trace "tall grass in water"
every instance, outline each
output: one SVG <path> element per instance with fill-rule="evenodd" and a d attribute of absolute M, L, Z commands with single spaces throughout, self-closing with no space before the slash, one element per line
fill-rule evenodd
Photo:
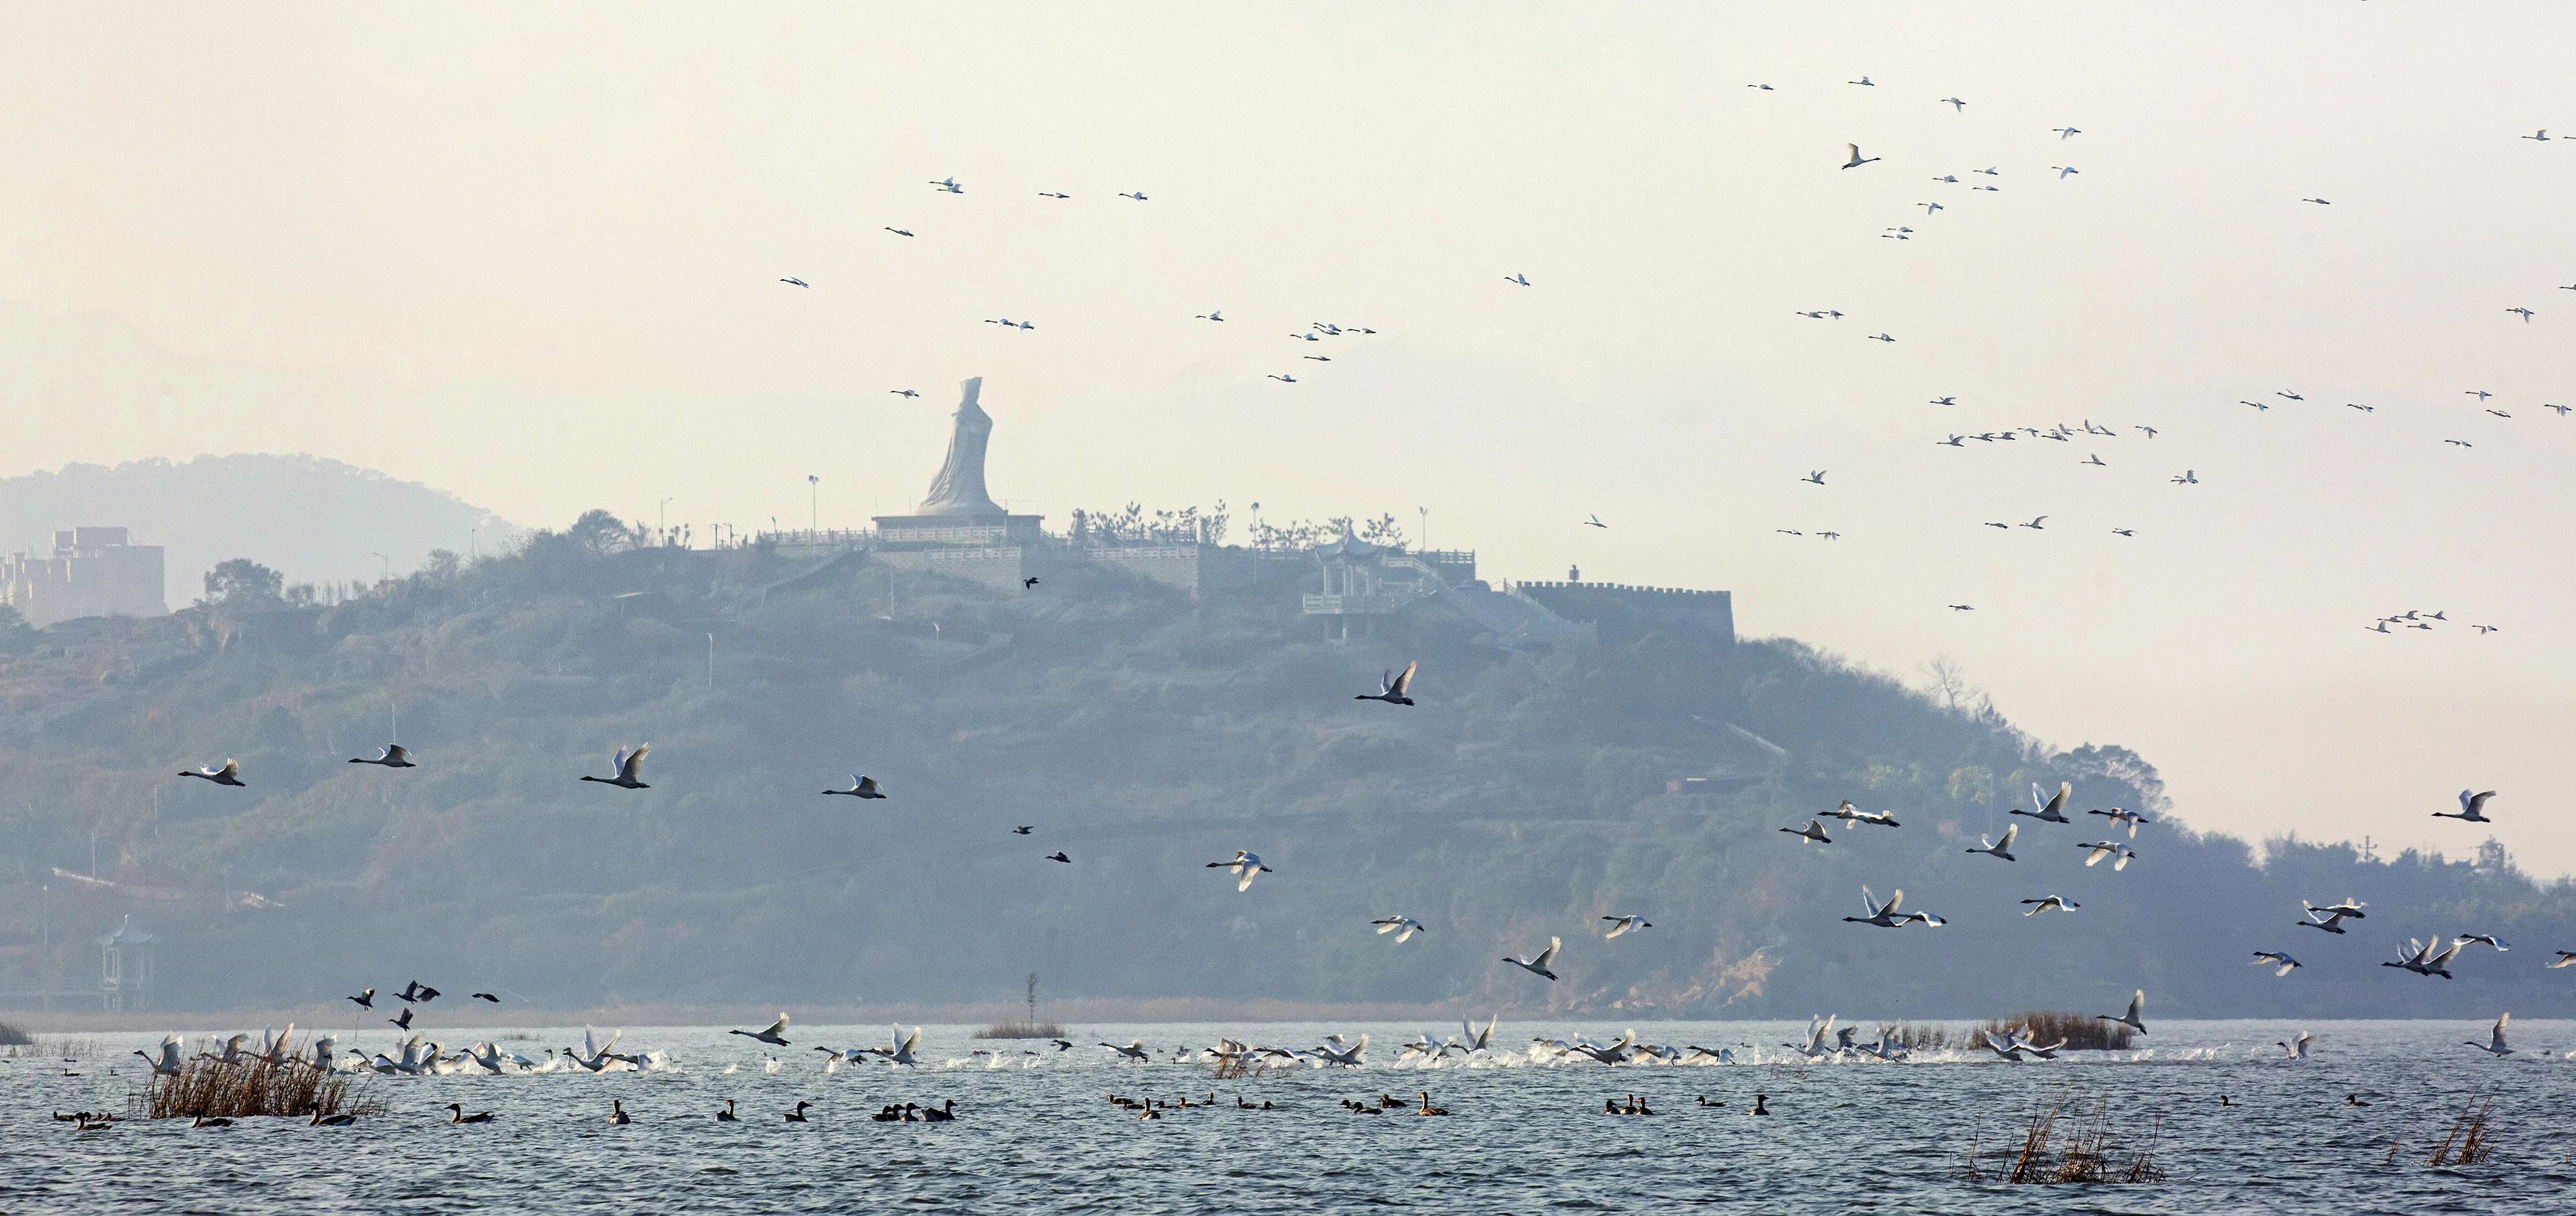
<path fill-rule="evenodd" d="M 2435 1147 L 2427 1163 L 2435 1167 L 2476 1165 L 2484 1162 L 2494 1150 L 2487 1125 L 2492 1098 L 2490 1094 L 2482 1091 L 2473 1095 L 2446 1135 Z"/>
<path fill-rule="evenodd" d="M 1982 1023 L 1975 1030 L 2004 1037 L 2018 1028 L 2029 1041 L 2045 1047 L 2052 1046 L 2062 1039 L 2066 1050 L 2126 1050 L 2130 1048 L 2134 1032 L 2126 1025 L 2085 1014 L 2056 1011 L 2028 1011 Z M 1972 1033 L 1970 1043 L 1976 1041 Z"/>
<path fill-rule="evenodd" d="M 346 1113 L 372 1115 L 384 1113 L 382 1101 L 363 1094 L 351 1076 L 325 1072 L 302 1062 L 273 1064 L 263 1059 L 245 1059 L 227 1063 L 215 1058 L 201 1057 L 185 1063 L 177 1076 L 155 1075 L 145 1099 L 149 1118 L 239 1117 L 262 1116 L 300 1117 Z"/>
<path fill-rule="evenodd" d="M 2150 1123 L 2142 1145 L 2120 1153 L 2112 1146 L 2106 1099 L 2096 1098 L 2090 1110 L 2068 1090 L 2060 1090 L 2045 1098 L 2034 1111 L 2017 1148 L 2007 1145 L 2011 1160 L 1994 1164 L 1993 1180 L 2014 1184 L 2050 1185 L 2076 1183 L 2133 1184 L 2160 1182 L 2165 1176 L 2154 1160 L 2160 1137 L 2160 1119 Z M 1989 1180 L 1977 1160 L 1982 1144 L 1981 1122 L 1968 1149 L 1968 1174 L 1973 1181 Z"/>
<path fill-rule="evenodd" d="M 1035 1021 L 1019 1020 L 1001 1022 L 987 1025 L 974 1032 L 973 1038 L 1010 1040 L 1023 1039 L 1057 1039 L 1065 1037 L 1063 1025 L 1050 1021 Z"/>
<path fill-rule="evenodd" d="M 1880 1022 L 1877 1026 L 1877 1033 L 1888 1042 L 1908 1050 L 1935 1050 L 1972 1045 L 1965 1036 L 1944 1025 L 1936 1023 Z"/>

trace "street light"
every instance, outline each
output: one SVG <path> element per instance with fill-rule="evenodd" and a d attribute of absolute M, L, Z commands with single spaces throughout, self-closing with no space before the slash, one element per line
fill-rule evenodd
<path fill-rule="evenodd" d="M 809 474 L 807 479 L 809 483 L 809 532 L 818 532 L 818 508 L 819 476 Z"/>
<path fill-rule="evenodd" d="M 384 583 L 390 583 L 390 560 L 388 555 L 371 551 L 371 555 L 378 556 L 383 563 L 383 575 L 380 585 Z"/>

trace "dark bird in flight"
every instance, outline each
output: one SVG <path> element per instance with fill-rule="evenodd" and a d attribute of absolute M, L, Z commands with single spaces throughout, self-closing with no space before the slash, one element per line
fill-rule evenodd
<path fill-rule="evenodd" d="M 1607 530 L 1607 525 L 1598 520 L 1597 515 L 1591 515 L 1585 522 L 1585 526 L 1590 526 Z"/>
<path fill-rule="evenodd" d="M 397 1016 L 386 1020 L 392 1024 L 396 1025 L 398 1029 L 408 1031 L 414 1011 L 408 1007 L 404 1007 Z"/>
<path fill-rule="evenodd" d="M 1060 851 L 1050 855 L 1045 859 L 1064 863 L 1071 863 L 1071 858 Z"/>
<path fill-rule="evenodd" d="M 1289 375 L 1275 374 L 1271 374 L 1266 377 L 1286 383 L 1296 383 L 1295 377 Z"/>
<path fill-rule="evenodd" d="M 1947 606 L 1954 611 L 1973 611 L 1973 606 L 1965 604 L 1951 604 Z"/>
<path fill-rule="evenodd" d="M 1038 197 L 1046 197 L 1061 200 L 1069 199 L 1070 195 L 1058 192 L 1038 192 Z"/>
<path fill-rule="evenodd" d="M 361 994 L 344 998 L 355 1003 L 364 1009 L 372 1009 L 372 1002 L 375 992 L 374 988 L 370 987 L 363 990 Z"/>
<path fill-rule="evenodd" d="M 485 992 L 477 992 L 470 994 L 472 999 L 477 999 L 497 1004 L 500 1003 L 500 998 L 493 994 Z"/>
<path fill-rule="evenodd" d="M 2134 530 L 2125 528 L 2113 528 L 2112 533 L 2125 537 L 2134 537 Z"/>
<path fill-rule="evenodd" d="M 909 238 L 916 234 L 908 230 L 896 228 L 889 226 L 884 229 L 893 234 Z"/>
<path fill-rule="evenodd" d="M 2533 310 L 2525 307 L 2511 307 L 2504 310 L 2510 313 L 2520 314 L 2527 325 L 2533 314 Z"/>
<path fill-rule="evenodd" d="M 1506 276 L 1506 281 L 1511 282 L 1526 287 L 1531 285 L 1524 274 L 1516 272 L 1513 276 Z"/>
<path fill-rule="evenodd" d="M 799 278 L 790 277 L 783 278 L 777 281 L 797 286 L 801 288 L 809 288 L 811 285 Z"/>
<path fill-rule="evenodd" d="M 2330 205 L 2330 200 L 2326 200 L 2321 198 L 2303 198 L 2299 201 L 2321 205 Z"/>
<path fill-rule="evenodd" d="M 1014 826 L 1011 830 L 1012 834 L 1025 835 L 1033 834 L 1033 825 L 1022 825 L 1020 826 Z"/>
<path fill-rule="evenodd" d="M 1040 578 L 1036 576 L 1030 576 L 1022 579 L 1024 589 L 1032 589 L 1041 582 Z"/>
<path fill-rule="evenodd" d="M 426 1003 L 433 1000 L 441 994 L 439 990 L 420 984 L 416 981 L 407 981 L 404 991 L 398 996 L 402 1001 Z"/>
<path fill-rule="evenodd" d="M 916 390 L 906 389 L 900 390 L 887 390 L 892 394 L 910 398 L 920 396 Z"/>

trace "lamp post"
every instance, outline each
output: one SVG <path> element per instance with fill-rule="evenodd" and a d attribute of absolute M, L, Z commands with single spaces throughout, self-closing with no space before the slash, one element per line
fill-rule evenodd
<path fill-rule="evenodd" d="M 809 474 L 807 479 L 809 483 L 809 533 L 818 533 L 818 508 L 819 476 Z"/>
<path fill-rule="evenodd" d="M 383 576 L 379 584 L 390 583 L 390 561 L 389 556 L 383 553 L 371 551 L 371 555 L 379 557 L 383 565 Z"/>
<path fill-rule="evenodd" d="M 1428 540 L 1427 507 L 1417 507 L 1421 522 L 1419 540 L 1422 551 L 1426 553 L 1430 551 Z"/>

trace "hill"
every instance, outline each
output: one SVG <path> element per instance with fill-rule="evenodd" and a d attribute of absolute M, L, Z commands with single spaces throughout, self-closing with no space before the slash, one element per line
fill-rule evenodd
<path fill-rule="evenodd" d="M 201 596 L 203 577 L 218 561 L 251 552 L 295 582 L 372 584 L 385 573 L 384 553 L 395 569 L 410 569 L 434 548 L 464 553 L 477 544 L 496 548 L 513 540 L 517 527 L 446 492 L 334 461 L 305 455 L 236 454 L 200 457 L 181 463 L 155 459 L 117 465 L 71 464 L 59 470 L 0 479 L 0 546 L 50 553 L 54 531 L 82 525 L 117 525 L 132 528 L 135 543 L 165 547 L 166 602 L 176 609 Z"/>
<path fill-rule="evenodd" d="M 995 997 L 1035 970 L 1056 996 L 1364 1001 L 1681 1016 L 1979 1016 L 2034 1006 L 2113 1011 L 2139 986 L 2162 1016 L 2479 1014 L 2556 1008 L 2569 973 L 2541 969 L 2551 947 L 2576 944 L 2569 887 L 2530 882 L 2502 854 L 2365 861 L 2346 846 L 2248 842 L 2190 826 L 2226 823 L 2229 807 L 2168 807 L 2152 766 L 2117 746 L 2045 747 L 1989 710 L 1952 706 L 1786 639 L 1735 643 L 1680 632 L 1514 653 L 1429 601 L 1361 643 L 1331 644 L 1298 611 L 1296 562 L 1202 599 L 1096 568 L 1007 595 L 851 558 L 817 570 L 765 552 L 637 548 L 613 521 L 590 518 L 468 565 L 442 560 L 372 596 L 294 608 L 255 591 L 156 621 L 83 621 L 13 637 L 0 667 L 0 766 L 19 795 L 0 807 L 0 991 L 96 983 L 95 936 L 129 913 L 162 937 L 160 1003 L 206 1009 L 316 1001 L 414 976 L 536 1004 L 940 1002 Z M 2515 952 L 2469 947 L 2448 983 L 2375 966 L 2407 935 L 2497 932 Z M 2126 870 L 2081 863 L 2113 805 L 2153 815 Z M 1851 924 L 1863 883 L 1951 922 L 1892 931 Z M 1844 800 L 1895 812 L 1900 828 L 1829 825 L 1831 846 L 1781 834 Z M 2073 782 L 2074 826 L 2006 817 L 2034 783 Z M 2301 899 L 2371 901 L 2348 936 L 2295 930 Z M 650 741 L 642 791 L 586 784 L 618 746 Z M 1414 709 L 1352 699 L 1404 660 L 1421 662 Z M 1274 867 L 1246 892 L 1204 865 L 1242 847 Z M 349 764 L 397 731 L 421 765 L 405 772 Z M 1554 985 L 1496 960 L 1541 948 L 1565 937 Z M 2013 863 L 1964 851 L 2008 822 L 2024 824 Z M 2248 964 L 2254 949 L 2288 949 L 2310 965 L 2285 980 Z M 172 777 L 233 756 L 247 790 Z M 857 771 L 880 781 L 886 802 L 822 796 Z M 1399 947 L 1367 922 L 1401 912 L 1430 930 Z M 1604 942 L 1597 917 L 1633 912 L 1656 927 Z M 2026 918 L 2018 901 L 2053 893 L 2083 909 Z"/>

